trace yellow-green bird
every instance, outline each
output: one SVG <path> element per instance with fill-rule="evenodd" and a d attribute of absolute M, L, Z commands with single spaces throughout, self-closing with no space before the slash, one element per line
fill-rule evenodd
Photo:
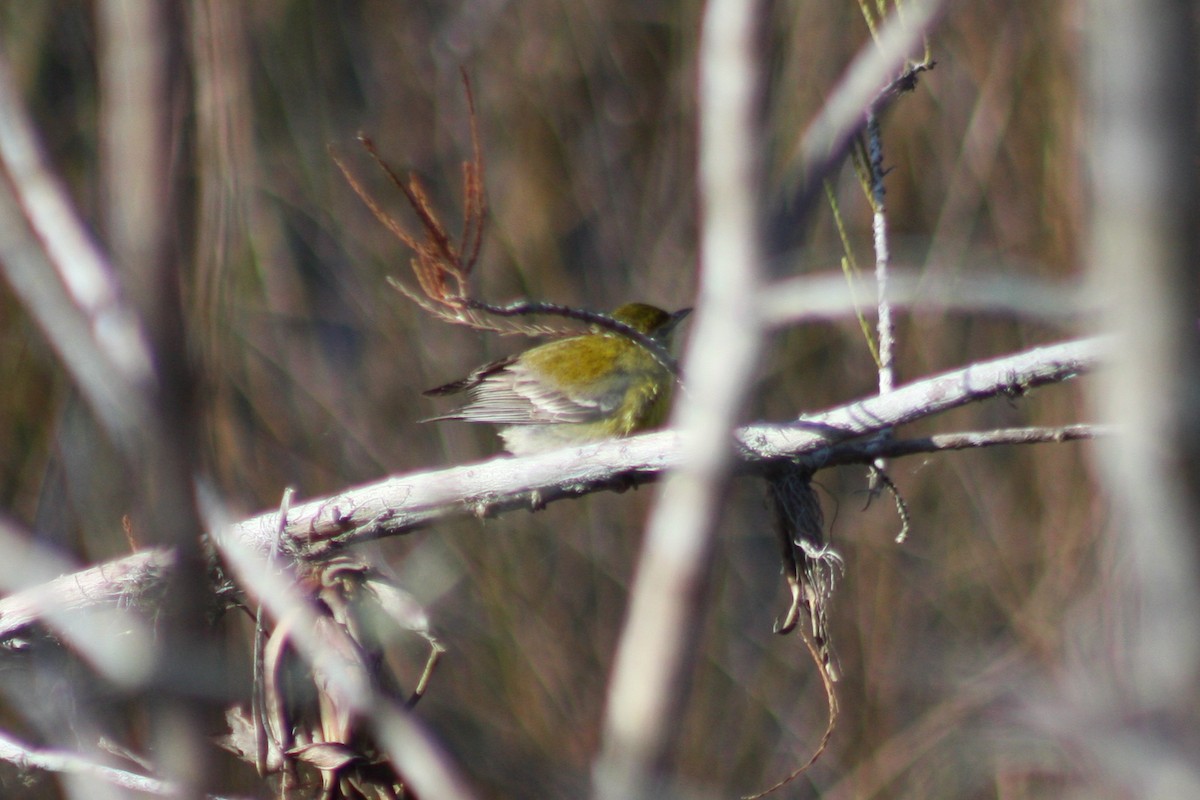
<path fill-rule="evenodd" d="M 471 400 L 458 409 L 426 421 L 455 420 L 498 425 L 507 450 L 522 455 L 628 435 L 662 425 L 669 410 L 675 376 L 647 348 L 618 333 L 594 327 L 591 332 L 546 343 L 476 369 L 464 379 L 426 391 L 426 395 L 446 395 L 467 391 Z M 632 303 L 617 308 L 611 316 L 669 348 L 672 333 L 691 308 L 671 313 L 647 304 Z"/>

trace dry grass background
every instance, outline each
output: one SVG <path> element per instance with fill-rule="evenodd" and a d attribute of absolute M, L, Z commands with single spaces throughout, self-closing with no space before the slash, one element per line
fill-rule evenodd
<path fill-rule="evenodd" d="M 407 269 L 407 254 L 352 194 L 328 157 L 333 147 L 398 215 L 406 208 L 357 147 L 355 132 L 367 131 L 391 161 L 421 174 L 444 210 L 458 207 L 459 164 L 471 152 L 459 67 L 473 76 L 492 215 L 477 279 L 478 294 L 496 302 L 524 296 L 605 309 L 634 297 L 673 308 L 691 304 L 696 269 L 695 102 L 698 4 L 591 0 L 587 2 L 194 2 L 186 5 L 191 47 L 178 58 L 192 96 L 175 114 L 175 178 L 186 202 L 175 227 L 193 355 L 202 376 L 204 467 L 227 498 L 247 513 L 274 506 L 287 484 L 312 497 L 381 476 L 486 457 L 499 449 L 490 430 L 416 423 L 438 409 L 419 392 L 524 343 L 485 337 L 427 319 L 383 282 Z M 914 529 L 907 545 L 892 542 L 900 523 L 887 499 L 867 504 L 862 469 L 820 473 L 831 537 L 848 564 L 833 610 L 834 638 L 842 665 L 841 716 L 828 753 L 779 797 L 1006 798 L 1104 796 L 1090 763 L 1040 734 L 1029 718 L 1067 665 L 1102 654 L 1088 631 L 1105 628 L 1106 555 L 1096 546 L 1108 514 L 1092 483 L 1086 445 L 1062 444 L 902 459 L 891 474 L 911 506 Z M 539 512 L 447 524 L 384 545 L 387 558 L 430 610 L 449 652 L 418 711 L 487 797 L 579 797 L 586 788 L 612 655 L 651 489 L 560 503 Z M 939 66 L 885 120 L 888 203 L 900 261 L 939 281 L 980 274 L 1070 279 L 1079 273 L 1081 215 L 1077 3 L 955 4 L 929 43 Z M 682 777 L 722 798 L 760 790 L 804 761 L 822 734 L 826 709 L 819 679 L 798 639 L 770 633 L 786 599 L 762 484 L 741 480 L 726 505 L 706 630 L 676 757 Z M 120 520 L 130 488 L 32 322 L 0 286 L 0 506 L 88 562 L 124 552 Z M 0 37 L 53 161 L 94 229 L 104 228 L 97 158 L 96 32 L 87 4 L 45 2 L 0 8 Z M 771 163 L 781 165 L 853 53 L 870 38 L 856 4 L 796 0 L 775 5 L 769 46 Z M 792 329 L 773 339 L 755 396 L 754 416 L 780 420 L 873 392 L 876 373 L 856 323 Z M 901 381 L 1070 334 L 1026 321 L 927 312 L 900 323 Z M 1078 383 L 972 406 L 920 427 L 931 432 L 1085 420 Z M 836 268 L 841 249 L 827 209 L 799 230 L 782 201 L 773 227 L 779 275 Z M 870 263 L 870 218 L 855 178 L 846 169 L 835 186 L 861 262 Z M 243 653 L 242 631 L 231 625 L 230 652 Z M 412 675 L 420 655 L 401 647 Z"/>

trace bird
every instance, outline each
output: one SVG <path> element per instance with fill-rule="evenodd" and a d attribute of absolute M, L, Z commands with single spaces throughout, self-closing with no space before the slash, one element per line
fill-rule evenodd
<path fill-rule="evenodd" d="M 456 410 L 423 421 L 460 421 L 496 424 L 506 449 L 514 455 L 524 455 L 624 436 L 661 426 L 668 415 L 676 377 L 660 356 L 629 337 L 594 326 L 589 332 L 545 343 L 479 367 L 464 378 L 423 392 L 427 397 L 467 393 L 470 400 Z M 690 307 L 671 313 L 645 303 L 628 303 L 617 308 L 609 315 L 668 348 L 675 329 L 690 312 Z"/>

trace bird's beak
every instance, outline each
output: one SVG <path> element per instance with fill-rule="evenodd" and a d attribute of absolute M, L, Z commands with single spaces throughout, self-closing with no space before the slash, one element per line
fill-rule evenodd
<path fill-rule="evenodd" d="M 662 329 L 664 333 L 671 332 L 692 312 L 693 308 L 689 307 L 677 311 L 671 314 L 669 319 Z"/>

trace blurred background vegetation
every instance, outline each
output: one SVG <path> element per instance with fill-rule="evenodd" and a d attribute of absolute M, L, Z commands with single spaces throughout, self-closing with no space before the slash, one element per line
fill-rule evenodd
<path fill-rule="evenodd" d="M 696 275 L 695 82 L 700 4 L 620 0 L 443 2 L 196 1 L 179 5 L 186 46 L 176 57 L 188 100 L 172 110 L 180 213 L 174 225 L 192 354 L 200 379 L 204 472 L 244 514 L 277 506 L 285 485 L 310 498 L 383 476 L 490 457 L 500 449 L 490 429 L 418 423 L 442 408 L 419 393 L 524 344 L 434 322 L 385 285 L 386 275 L 407 276 L 408 253 L 354 196 L 329 157 L 336 150 L 383 204 L 416 229 L 401 198 L 358 147 L 356 133 L 367 132 L 393 164 L 420 174 L 447 218 L 456 221 L 470 132 L 459 68 L 474 81 L 491 214 L 475 288 L 494 302 L 526 297 L 606 309 L 635 298 L 675 309 L 692 303 Z M 1025 718 L 1058 669 L 1082 654 L 1070 631 L 1104 623 L 1104 555 L 1096 545 L 1107 511 L 1093 490 L 1085 445 L 1067 444 L 912 458 L 892 463 L 891 474 L 911 507 L 914 531 L 904 546 L 890 501 L 867 502 L 863 469 L 819 473 L 830 536 L 848 565 L 833 607 L 834 642 L 842 665 L 839 727 L 821 761 L 779 797 L 1101 797 L 1088 765 L 1039 736 Z M 650 489 L 555 504 L 541 512 L 443 524 L 382 546 L 406 587 L 426 603 L 449 651 L 418 711 L 487 797 L 576 797 L 583 794 Z M 955 4 L 929 43 L 938 66 L 885 119 L 888 208 L 899 261 L 938 282 L 980 274 L 1065 279 L 1078 275 L 1080 211 L 1077 3 Z M 819 678 L 799 640 L 770 632 L 787 604 L 763 484 L 739 481 L 724 515 L 706 633 L 676 756 L 684 779 L 726 798 L 762 789 L 804 762 L 821 737 L 827 711 Z M 40 535 L 89 563 L 127 551 L 121 524 L 130 484 L 34 324 L 0 285 L 0 506 Z M 50 156 L 98 237 L 106 226 L 98 160 L 97 42 L 91 4 L 49 1 L 0 5 L 0 40 Z M 776 4 L 769 25 L 771 175 L 781 175 L 800 134 L 868 34 L 857 3 L 796 0 Z M 875 367 L 855 321 L 790 330 L 773 339 L 754 394 L 753 418 L 784 420 L 874 392 Z M 900 381 L 1070 335 L 1059 328 L 1004 318 L 928 313 L 901 317 Z M 1087 418 L 1078 383 L 969 407 L 905 433 L 1071 422 Z M 843 252 L 828 209 L 799 224 L 782 185 L 771 185 L 776 274 L 835 270 Z M 861 264 L 871 264 L 869 209 L 850 169 L 834 185 Z M 64 744 L 15 702 L 9 703 L 34 738 Z M 244 655 L 245 631 L 231 624 L 229 648 Z M 244 770 L 231 769 L 228 787 L 250 792 Z M 422 654 L 403 648 L 412 677 Z"/>

